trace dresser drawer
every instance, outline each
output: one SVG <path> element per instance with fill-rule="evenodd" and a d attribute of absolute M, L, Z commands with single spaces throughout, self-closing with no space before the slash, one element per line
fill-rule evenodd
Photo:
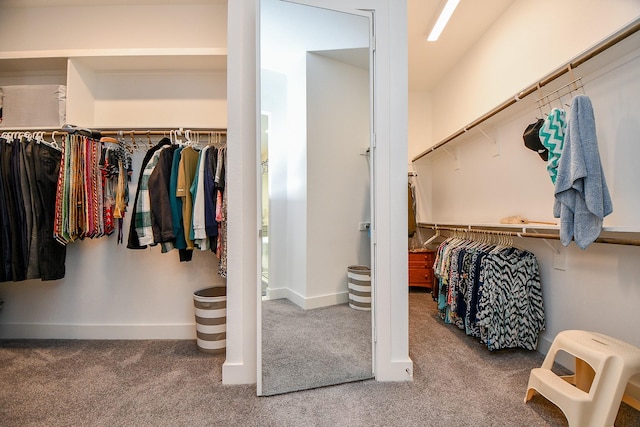
<path fill-rule="evenodd" d="M 435 258 L 435 251 L 429 250 L 416 250 L 408 252 L 408 276 L 409 286 L 425 287 L 432 289 L 434 281 L 433 266 Z"/>

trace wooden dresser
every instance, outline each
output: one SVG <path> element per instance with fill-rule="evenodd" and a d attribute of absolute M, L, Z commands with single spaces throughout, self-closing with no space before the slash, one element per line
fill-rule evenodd
<path fill-rule="evenodd" d="M 433 266 L 435 258 L 435 250 L 425 249 L 414 249 L 408 251 L 408 268 L 409 286 L 423 287 L 433 290 L 434 278 Z"/>

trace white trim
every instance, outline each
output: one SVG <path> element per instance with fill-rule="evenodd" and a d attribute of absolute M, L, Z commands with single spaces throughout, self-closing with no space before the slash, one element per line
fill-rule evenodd
<path fill-rule="evenodd" d="M 376 19 L 376 100 L 376 147 L 379 151 L 375 191 L 377 212 L 375 235 L 378 249 L 376 270 L 372 272 L 375 286 L 374 296 L 378 303 L 373 311 L 377 336 L 375 356 L 376 379 L 380 381 L 404 381 L 412 379 L 412 362 L 408 355 L 408 303 L 406 235 L 407 111 L 407 13 L 406 0 L 323 0 L 323 6 L 334 8 L 345 7 L 374 11 Z M 256 20 L 258 7 L 256 0 L 233 0 L 228 3 L 228 79 L 229 201 L 229 261 L 227 287 L 228 309 L 227 358 L 223 367 L 223 384 L 256 383 L 256 368 L 257 343 L 256 272 L 255 216 L 245 212 L 255 212 L 256 179 L 255 138 L 255 120 L 245 120 L 257 112 L 256 91 Z"/>
<path fill-rule="evenodd" d="M 347 291 L 310 297 L 305 297 L 298 293 L 288 288 L 279 288 L 270 290 L 268 300 L 283 299 L 287 299 L 302 309 L 313 309 L 347 303 L 349 300 L 349 294 Z"/>
<path fill-rule="evenodd" d="M 134 340 L 161 339 L 196 339 L 196 323 L 182 324 L 159 324 L 147 325 L 125 324 L 100 325 L 84 324 L 51 324 L 29 323 L 3 323 L 0 327 L 0 339 L 89 339 L 93 340 L 130 339 Z"/>
<path fill-rule="evenodd" d="M 257 102 L 256 95 L 256 74 L 257 24 L 258 0 L 233 0 L 228 3 L 228 56 L 227 61 L 228 143 L 227 157 L 228 167 L 228 224 L 227 309 L 227 340 L 226 359 L 222 369 L 222 384 L 249 384 L 257 382 L 257 304 L 258 298 L 256 288 L 258 257 L 255 221 L 256 203 L 256 120 L 246 120 L 256 115 Z"/>
<path fill-rule="evenodd" d="M 122 49 L 75 49 L 53 50 L 17 51 L 7 51 L 0 53 L 0 59 L 21 59 L 44 58 L 71 58 L 94 57 L 133 57 L 141 56 L 145 57 L 156 56 L 160 57 L 165 56 L 227 56 L 227 48 L 124 48 Z"/>

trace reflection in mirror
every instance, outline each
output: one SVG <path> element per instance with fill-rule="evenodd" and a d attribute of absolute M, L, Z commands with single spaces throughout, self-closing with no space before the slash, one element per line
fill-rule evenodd
<path fill-rule="evenodd" d="M 371 311 L 354 308 L 355 304 L 350 305 L 347 272 L 349 265 L 371 266 L 371 242 L 366 225 L 371 221 L 371 164 L 366 152 L 370 145 L 369 18 L 275 0 L 261 0 L 260 36 L 261 76 L 263 209 L 263 242 L 261 350 L 262 395 L 270 395 L 364 379 L 372 377 Z"/>

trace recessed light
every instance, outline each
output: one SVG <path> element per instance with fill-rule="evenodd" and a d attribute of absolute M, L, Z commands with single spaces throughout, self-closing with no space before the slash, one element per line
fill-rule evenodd
<path fill-rule="evenodd" d="M 441 12 L 426 41 L 436 41 L 439 37 L 449 20 L 457 6 L 460 0 L 448 0 Z"/>

